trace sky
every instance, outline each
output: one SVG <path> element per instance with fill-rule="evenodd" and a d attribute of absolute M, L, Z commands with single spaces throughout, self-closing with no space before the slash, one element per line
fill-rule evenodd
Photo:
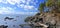
<path fill-rule="evenodd" d="M 0 14 L 34 14 L 38 12 L 38 8 L 40 3 L 44 2 L 44 0 L 0 0 Z"/>

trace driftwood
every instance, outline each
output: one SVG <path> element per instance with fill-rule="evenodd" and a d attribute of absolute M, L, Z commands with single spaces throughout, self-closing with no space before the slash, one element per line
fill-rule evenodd
<path fill-rule="evenodd" d="M 42 28 L 48 28 L 48 26 L 44 24 L 40 23 L 35 23 L 33 24 L 24 24 L 18 25 L 22 28 L 24 28 L 24 26 L 30 26 L 32 28 L 37 28 L 35 27 Z"/>
<path fill-rule="evenodd" d="M 48 26 L 48 28 L 60 28 L 60 13 L 44 13 L 39 15 L 39 12 L 37 15 L 27 18 L 29 20 L 27 22 L 31 24 L 33 24 L 34 21 L 34 26 L 37 22 L 42 23 Z M 38 24 L 37 23 L 37 25 L 38 25 Z M 40 23 L 40 25 L 41 25 L 41 24 Z M 43 24 L 43 26 L 44 26 L 44 25 Z"/>
<path fill-rule="evenodd" d="M 18 26 L 22 27 L 20 28 L 24 28 L 24 26 L 30 26 L 32 28 L 33 26 L 33 24 L 22 24 Z"/>
<path fill-rule="evenodd" d="M 30 26 L 30 28 L 38 28 L 36 27 L 41 28 L 44 26 L 42 24 L 41 26 L 30 24 L 22 24 L 18 26 L 22 27 L 20 28 L 24 28 L 24 26 Z M 46 28 L 46 27 L 45 26 L 45 28 Z"/>

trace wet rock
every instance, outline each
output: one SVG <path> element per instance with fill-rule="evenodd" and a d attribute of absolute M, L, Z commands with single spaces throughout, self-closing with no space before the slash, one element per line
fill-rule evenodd
<path fill-rule="evenodd" d="M 15 25 L 12 26 L 15 27 Z"/>
<path fill-rule="evenodd" d="M 18 21 L 16 20 L 15 20 L 13 21 Z"/>
<path fill-rule="evenodd" d="M 5 20 L 6 22 L 6 19 L 11 20 L 15 18 L 5 17 L 4 21 Z"/>
<path fill-rule="evenodd" d="M 35 14 L 38 15 L 40 15 L 40 13 Z"/>
<path fill-rule="evenodd" d="M 8 26 L 1 25 L 0 28 L 7 28 Z"/>

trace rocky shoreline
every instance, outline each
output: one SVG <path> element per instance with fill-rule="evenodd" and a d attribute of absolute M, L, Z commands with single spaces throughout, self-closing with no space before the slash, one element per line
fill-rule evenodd
<path fill-rule="evenodd" d="M 30 23 L 30 24 L 33 24 L 37 26 L 37 25 L 40 26 L 41 24 L 44 24 L 47 25 L 49 28 L 60 28 L 60 13 L 43 13 L 43 14 L 37 13 L 35 16 L 28 17 L 25 19 L 25 22 Z M 42 25 L 44 27 L 44 25 Z M 42 23 L 40 24 L 40 23 Z"/>

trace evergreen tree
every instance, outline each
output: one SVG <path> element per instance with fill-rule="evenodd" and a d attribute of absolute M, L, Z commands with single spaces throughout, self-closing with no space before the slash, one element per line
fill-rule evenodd
<path fill-rule="evenodd" d="M 40 13 L 44 12 L 45 8 L 44 10 L 44 7 L 48 7 L 50 9 L 48 10 L 52 10 L 49 12 L 60 13 L 60 0 L 46 0 L 45 3 L 41 3 L 39 6 L 38 11 L 39 9 Z"/>

